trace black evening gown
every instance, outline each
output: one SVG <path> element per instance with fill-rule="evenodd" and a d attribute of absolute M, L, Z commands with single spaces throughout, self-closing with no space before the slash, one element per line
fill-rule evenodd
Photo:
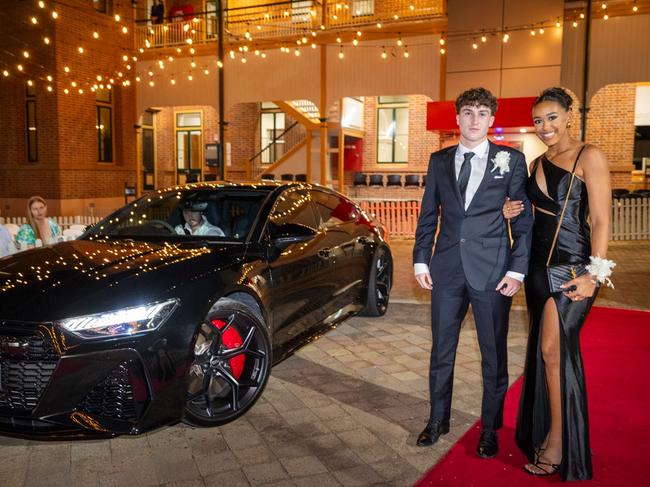
<path fill-rule="evenodd" d="M 550 426 L 550 416 L 544 366 L 541 354 L 541 329 L 544 305 L 550 297 L 554 300 L 558 311 L 560 326 L 560 347 L 561 361 L 560 370 L 563 456 L 560 468 L 561 480 L 586 480 L 592 478 L 592 469 L 585 378 L 580 348 L 580 331 L 596 296 L 577 302 L 572 301 L 561 293 L 550 294 L 546 271 L 546 262 L 569 186 L 571 173 L 556 165 L 542 155 L 536 162 L 527 186 L 527 194 L 532 204 L 536 207 L 530 265 L 525 284 L 526 297 L 530 318 L 530 331 L 525 362 L 524 379 L 517 420 L 516 437 L 517 444 L 530 461 L 534 461 L 534 449 L 544 441 Z M 587 261 L 591 254 L 587 188 L 583 181 L 575 176 L 561 227 L 550 263 L 575 263 Z M 538 170 L 543 170 L 547 186 L 548 196 L 537 185 L 535 177 Z"/>

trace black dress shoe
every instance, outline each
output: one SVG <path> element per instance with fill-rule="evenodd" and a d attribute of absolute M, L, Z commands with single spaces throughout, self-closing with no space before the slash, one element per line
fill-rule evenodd
<path fill-rule="evenodd" d="M 438 440 L 440 436 L 449 432 L 449 421 L 429 421 L 423 431 L 419 435 L 416 442 L 416 446 L 431 446 Z"/>
<path fill-rule="evenodd" d="M 491 458 L 495 457 L 498 451 L 498 447 L 497 434 L 495 431 L 489 431 L 485 430 L 481 432 L 480 439 L 477 448 L 477 453 L 479 457 L 486 458 Z"/>

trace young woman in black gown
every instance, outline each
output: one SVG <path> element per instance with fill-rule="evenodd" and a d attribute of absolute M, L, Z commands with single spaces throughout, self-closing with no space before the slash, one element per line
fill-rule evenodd
<path fill-rule="evenodd" d="M 611 283 L 608 278 L 615 263 L 606 260 L 610 220 L 611 195 L 608 164 L 601 150 L 572 138 L 568 130 L 571 117 L 571 98 L 562 88 L 549 88 L 534 101 L 533 121 L 537 135 L 549 148 L 532 163 L 527 193 L 536 210 L 529 271 L 525 283 L 527 304 L 530 317 L 530 331 L 516 433 L 517 444 L 530 460 L 523 468 L 532 475 L 543 476 L 559 473 L 563 480 L 584 480 L 592 478 L 592 471 L 585 378 L 579 343 L 580 331 L 597 294 L 599 283 Z M 591 262 L 589 272 L 565 283 L 566 291 L 552 294 L 549 289 L 546 267 L 551 248 L 551 264 Z M 513 218 L 520 212 L 521 201 L 507 201 L 504 206 L 505 218 Z M 553 242 L 574 170 L 575 174 L 555 246 Z"/>

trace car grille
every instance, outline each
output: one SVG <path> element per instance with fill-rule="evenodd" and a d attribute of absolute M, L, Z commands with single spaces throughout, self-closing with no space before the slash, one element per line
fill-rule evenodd
<path fill-rule="evenodd" d="M 133 373 L 131 369 L 137 367 L 131 362 L 125 362 L 114 368 L 106 379 L 94 387 L 76 408 L 90 415 L 113 419 L 133 422 L 137 419 L 139 411 L 139 405 L 134 393 L 133 385 L 131 380 Z"/>
<path fill-rule="evenodd" d="M 57 364 L 59 356 L 54 350 L 48 339 L 41 336 L 12 336 L 0 335 L 0 408 L 7 408 L 13 410 L 31 411 L 35 408 Z"/>

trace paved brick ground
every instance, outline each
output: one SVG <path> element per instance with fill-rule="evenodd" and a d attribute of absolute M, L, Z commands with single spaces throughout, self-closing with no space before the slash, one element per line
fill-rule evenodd
<path fill-rule="evenodd" d="M 418 290 L 413 281 L 410 260 L 411 242 L 393 242 L 396 272 L 392 303 L 386 316 L 380 319 L 354 318 L 307 346 L 275 368 L 263 397 L 244 418 L 218 429 L 195 429 L 181 424 L 138 437 L 125 437 L 102 441 L 40 442 L 0 437 L 0 483 L 3 487 L 22 486 L 188 486 L 361 486 L 372 485 L 411 486 L 479 418 L 481 385 L 480 359 L 474 326 L 470 317 L 463 327 L 457 357 L 452 416 L 452 431 L 431 448 L 418 448 L 413 445 L 428 413 L 429 306 L 427 293 Z M 647 287 L 650 280 L 650 242 L 624 242 L 611 246 L 611 257 L 618 262 L 615 278 L 616 290 L 604 290 L 597 304 L 650 309 L 650 299 Z M 516 297 L 509 336 L 509 372 L 512 382 L 521 374 L 527 327 L 523 297 Z"/>

